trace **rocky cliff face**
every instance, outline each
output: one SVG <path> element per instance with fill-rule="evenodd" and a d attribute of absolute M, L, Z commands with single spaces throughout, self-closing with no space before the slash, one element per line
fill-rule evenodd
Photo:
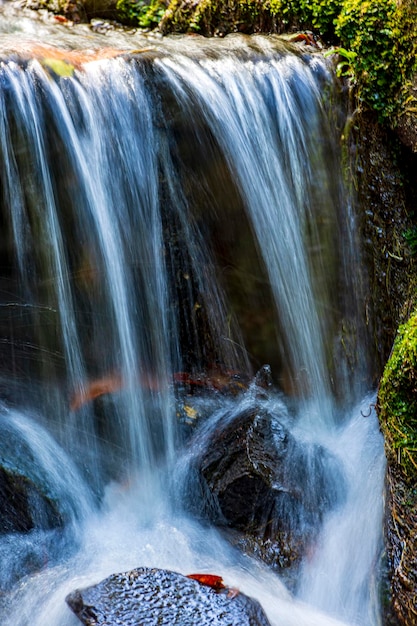
<path fill-rule="evenodd" d="M 362 229 L 362 256 L 368 268 L 368 297 L 364 304 L 366 319 L 372 331 L 372 342 L 371 351 L 374 364 L 373 378 L 377 384 L 390 354 L 398 325 L 407 320 L 414 306 L 416 279 L 416 263 L 414 239 L 417 233 L 415 222 L 417 215 L 417 187 L 416 183 L 417 155 L 401 142 L 397 133 L 378 124 L 371 113 L 362 113 L 353 118 L 350 148 L 350 160 L 357 198 L 359 217 Z"/>
<path fill-rule="evenodd" d="M 397 129 L 390 131 L 373 122 L 371 116 L 363 116 L 356 125 L 353 133 L 358 195 L 363 228 L 363 250 L 369 269 L 368 303 L 373 313 L 373 342 L 374 376 L 377 383 L 384 371 L 380 385 L 377 408 L 386 445 L 387 461 L 385 538 L 386 550 L 385 626 L 413 626 L 417 618 L 417 574 L 416 569 L 417 539 L 415 531 L 417 523 L 417 469 L 414 452 L 409 452 L 416 437 L 414 399 L 416 387 L 413 381 L 417 375 L 416 349 L 410 335 L 415 322 L 416 290 L 416 274 L 417 160 L 417 120 L 413 112 L 401 119 Z"/>

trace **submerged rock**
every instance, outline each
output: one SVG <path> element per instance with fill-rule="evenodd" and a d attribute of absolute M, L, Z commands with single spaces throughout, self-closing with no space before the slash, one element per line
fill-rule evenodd
<path fill-rule="evenodd" d="M 55 503 L 43 493 L 41 488 L 29 478 L 18 473 L 11 472 L 0 466 L 0 506 L 1 510 L 0 523 L 0 534 L 12 532 L 27 532 L 35 528 L 48 529 L 62 526 L 63 522 L 62 518 Z"/>
<path fill-rule="evenodd" d="M 14 428 L 4 420 L 0 420 L 0 535 L 12 532 L 28 532 L 34 529 L 49 529 L 62 527 L 64 523 L 64 518 L 57 499 L 52 492 L 46 473 L 38 464 L 29 446 Z"/>
<path fill-rule="evenodd" d="M 62 450 L 50 436 L 37 424 L 18 411 L 9 410 L 0 404 L 0 595 L 8 591 L 23 577 L 53 564 L 70 554 L 74 548 L 74 527 L 72 523 L 79 511 L 83 510 L 86 503 L 86 494 L 83 489 L 79 475 L 65 457 Z"/>
<path fill-rule="evenodd" d="M 138 568 L 125 573 L 114 574 L 96 585 L 71 593 L 66 599 L 67 603 L 85 626 L 112 626 L 120 623 L 126 626 L 149 625 L 176 626 L 269 626 L 269 622 L 259 603 L 255 600 L 241 593 L 237 595 L 228 594 L 227 589 L 218 591 L 181 574 L 164 570 L 149 568 Z"/>
<path fill-rule="evenodd" d="M 298 564 L 303 556 L 309 551 L 318 531 L 325 512 L 340 502 L 344 495 L 344 477 L 336 459 L 321 445 L 298 442 L 279 417 L 257 406 L 239 411 L 227 413 L 218 421 L 214 430 L 202 441 L 191 444 L 200 451 L 196 454 L 188 484 L 188 496 L 191 509 L 227 530 L 232 542 L 244 550 L 255 555 L 276 569 L 282 570 Z"/>

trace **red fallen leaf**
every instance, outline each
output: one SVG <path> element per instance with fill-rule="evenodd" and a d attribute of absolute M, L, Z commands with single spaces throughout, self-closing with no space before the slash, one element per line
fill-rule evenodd
<path fill-rule="evenodd" d="M 310 45 L 314 47 L 319 47 L 312 33 L 298 33 L 292 36 L 289 40 L 292 42 L 304 42 L 308 45 Z"/>
<path fill-rule="evenodd" d="M 211 370 L 207 374 L 203 373 L 199 375 L 192 375 L 186 372 L 178 372 L 174 373 L 172 378 L 174 383 L 180 383 L 188 385 L 191 387 L 200 387 L 204 389 L 218 391 L 226 393 L 235 394 L 243 390 L 247 389 L 247 382 L 239 380 L 239 373 L 231 371 Z M 77 410 L 87 403 L 99 397 L 109 393 L 113 393 L 124 389 L 128 385 L 121 375 L 116 372 L 107 375 L 101 378 L 86 382 L 73 392 L 70 402 L 70 409 L 73 411 Z M 138 379 L 138 384 L 150 391 L 159 391 L 160 387 L 160 382 L 150 373 L 140 375 Z M 66 58 L 71 58 L 69 53 Z"/>
<path fill-rule="evenodd" d="M 226 590 L 228 598 L 232 599 L 239 595 L 240 591 L 236 588 L 229 588 L 225 586 L 222 577 L 216 575 L 206 574 L 191 574 L 186 576 L 191 579 L 193 579 L 199 582 L 199 583 L 210 587 L 217 591 L 221 591 Z"/>
<path fill-rule="evenodd" d="M 216 575 L 208 574 L 190 574 L 186 577 L 198 581 L 200 584 L 208 586 L 216 590 L 226 589 L 222 577 Z"/>
<path fill-rule="evenodd" d="M 55 15 L 54 18 L 57 22 L 64 23 L 68 22 L 69 21 L 66 17 L 59 15 Z"/>
<path fill-rule="evenodd" d="M 96 380 L 90 383 L 85 387 L 75 393 L 70 402 L 70 410 L 73 411 L 77 410 L 85 404 L 103 395 L 119 391 L 123 388 L 124 384 L 122 377 L 116 374 Z"/>
<path fill-rule="evenodd" d="M 82 387 L 74 392 L 70 400 L 70 411 L 76 411 L 85 404 L 104 395 L 120 391 L 126 388 L 128 384 L 119 373 L 114 373 L 104 377 L 88 382 Z M 143 375 L 138 382 L 143 388 L 152 391 L 159 391 L 159 386 L 158 381 L 151 375 Z"/>

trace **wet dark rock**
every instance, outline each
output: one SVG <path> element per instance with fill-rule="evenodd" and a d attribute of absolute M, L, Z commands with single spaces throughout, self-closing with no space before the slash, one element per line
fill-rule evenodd
<path fill-rule="evenodd" d="M 148 625 L 173 626 L 268 626 L 269 623 L 259 603 L 255 600 L 241 593 L 234 597 L 225 589 L 218 591 L 178 573 L 164 570 L 145 568 L 138 568 L 129 572 L 112 575 L 96 585 L 72 592 L 66 599 L 67 603 L 84 625 L 93 626 L 122 624 L 126 626 Z"/>
<path fill-rule="evenodd" d="M 98 17 L 111 19 L 117 17 L 116 0 L 23 0 L 23 6 L 36 10 L 42 9 L 46 9 L 52 13 L 62 15 L 75 23 L 85 22 L 92 18 Z"/>
<path fill-rule="evenodd" d="M 62 518 L 53 502 L 41 490 L 39 486 L 34 483 L 27 477 L 6 470 L 0 466 L 0 534 L 12 532 L 27 532 L 35 528 L 51 529 L 62 525 Z"/>
<path fill-rule="evenodd" d="M 413 231 L 415 219 L 414 215 L 417 195 L 416 178 L 417 159 L 415 154 L 401 146 L 395 134 L 379 125 L 371 114 L 361 114 L 356 121 L 356 127 L 352 134 L 352 141 L 357 143 L 351 150 L 354 156 L 362 232 L 362 254 L 368 270 L 369 286 L 363 305 L 368 326 L 372 328 L 371 336 L 374 343 L 369 348 L 374 366 L 373 377 L 377 384 L 390 353 L 398 324 L 407 320 L 415 304 L 416 258 L 407 241 L 405 234 Z"/>
<path fill-rule="evenodd" d="M 28 446 L 15 430 L 4 422 L 0 426 L 0 535 L 13 532 L 28 532 L 34 529 L 49 529 L 61 527 L 65 524 L 56 499 L 50 491 L 46 475 L 37 465 Z"/>
<path fill-rule="evenodd" d="M 414 311 L 407 323 L 400 326 L 391 354 L 386 366 L 379 386 L 377 408 L 381 429 L 385 439 L 385 448 L 387 459 L 386 494 L 387 511 L 385 529 L 386 561 L 386 577 L 384 605 L 387 615 L 387 626 L 399 624 L 403 626 L 415 626 L 417 611 L 417 536 L 415 531 L 417 523 L 417 457 L 416 450 L 417 406 L 415 393 L 417 378 L 417 313 Z"/>
<path fill-rule="evenodd" d="M 71 521 L 75 512 L 76 500 L 81 494 L 64 492 L 57 476 L 53 479 L 54 473 L 64 475 L 65 465 L 52 458 L 50 443 L 46 437 L 40 441 L 38 450 L 32 449 L 25 437 L 25 422 L 17 425 L 12 415 L 5 411 L 0 418 L 0 595 L 8 591 L 23 577 L 42 570 L 46 565 L 51 566 L 59 559 L 71 554 L 74 547 L 73 528 Z"/>
<path fill-rule="evenodd" d="M 257 556 L 277 570 L 287 569 L 298 564 L 311 547 L 325 512 L 339 503 L 344 496 L 344 478 L 336 459 L 321 446 L 297 441 L 292 435 L 282 419 L 262 408 L 253 407 L 234 413 L 230 412 L 221 418 L 202 446 L 200 441 L 191 444 L 198 450 L 190 476 L 188 493 L 190 506 L 193 511 L 227 530 L 230 540 L 240 548 Z"/>

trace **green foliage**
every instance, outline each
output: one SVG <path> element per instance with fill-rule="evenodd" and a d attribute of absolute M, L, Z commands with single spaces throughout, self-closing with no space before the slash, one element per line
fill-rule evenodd
<path fill-rule="evenodd" d="M 354 64 L 357 54 L 355 51 L 346 49 L 341 47 L 336 48 L 331 48 L 323 54 L 326 57 L 337 54 L 339 59 L 336 68 L 336 72 L 338 77 L 347 77 L 354 80 Z"/>
<path fill-rule="evenodd" d="M 138 26 L 141 28 L 152 28 L 157 26 L 163 15 L 166 9 L 166 7 L 162 0 L 151 0 L 149 4 L 146 0 L 117 0 L 116 8 L 119 20 L 123 23 L 134 26 Z"/>
<path fill-rule="evenodd" d="M 299 15 L 301 20 L 305 25 L 305 27 L 309 27 L 318 32 L 324 39 L 333 39 L 334 35 L 334 22 L 340 12 L 344 0 L 290 0 L 289 4 L 293 5 L 292 11 L 297 15 Z"/>
<path fill-rule="evenodd" d="M 176 32 L 197 31 L 204 35 L 225 34 L 232 32 L 292 32 L 296 29 L 311 29 L 327 43 L 334 43 L 339 59 L 337 69 L 339 75 L 348 77 L 355 88 L 359 104 L 375 109 L 381 122 L 387 120 L 394 126 L 396 120 L 408 107 L 409 111 L 415 110 L 415 101 L 409 94 L 410 79 L 417 70 L 417 2 L 410 0 L 205 0 L 194 3 L 189 0 L 172 0 L 161 24 L 163 32 Z"/>
<path fill-rule="evenodd" d="M 214 0 L 200 0 L 192 17 L 189 24 L 190 30 L 197 32 L 203 29 L 204 30 L 209 25 L 213 18 L 218 12 L 222 10 L 221 3 L 217 2 Z"/>
<path fill-rule="evenodd" d="M 179 0 L 171 0 L 167 11 L 164 16 L 161 26 L 163 32 L 197 32 L 205 36 L 218 35 L 225 35 L 232 32 L 252 33 L 257 32 L 276 32 L 277 28 L 274 24 L 275 14 L 281 5 L 281 0 L 201 0 L 195 4 L 190 2 Z"/>
<path fill-rule="evenodd" d="M 391 355 L 386 365 L 380 385 L 378 396 L 378 410 L 381 427 L 390 451 L 395 455 L 406 479 L 411 483 L 416 481 L 417 477 L 417 312 L 415 312 L 406 323 L 400 326 Z"/>
<path fill-rule="evenodd" d="M 334 27 L 333 23 L 340 11 L 342 0 L 261 0 L 257 2 L 260 12 L 270 13 L 273 16 L 277 17 L 284 25 L 291 27 L 296 26 L 313 29 L 324 37 L 330 36 L 331 39 L 334 35 Z"/>
<path fill-rule="evenodd" d="M 412 74 L 417 68 L 416 60 L 417 50 L 416 9 L 411 2 L 398 3 L 394 0 L 344 0 L 341 11 L 335 22 L 335 32 L 344 47 L 356 54 L 350 61 L 354 73 L 359 100 L 367 104 L 377 112 L 381 121 L 399 114 L 404 107 L 408 92 L 409 80 Z"/>

